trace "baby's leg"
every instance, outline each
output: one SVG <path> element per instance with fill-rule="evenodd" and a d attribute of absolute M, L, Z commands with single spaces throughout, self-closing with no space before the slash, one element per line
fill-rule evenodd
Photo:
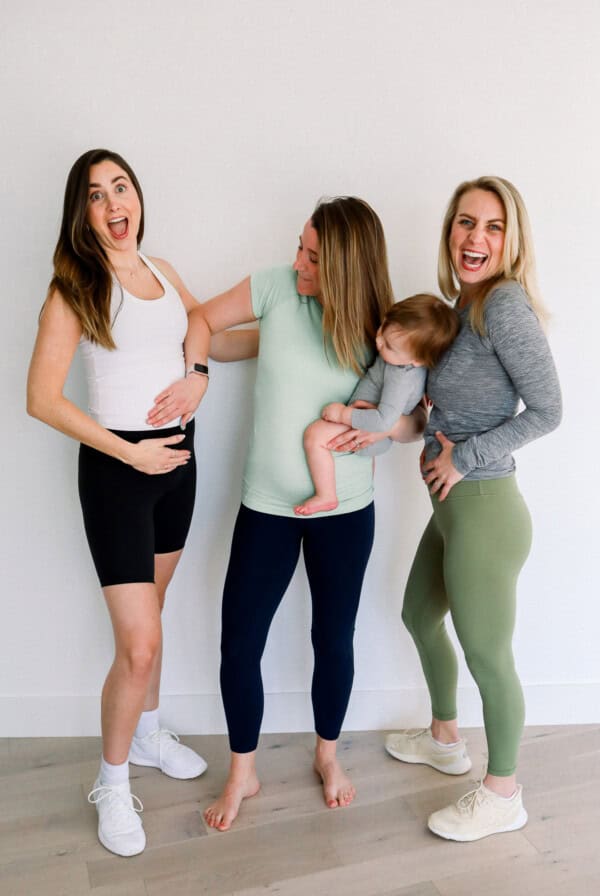
<path fill-rule="evenodd" d="M 334 461 L 332 453 L 326 446 L 331 439 L 350 428 L 344 424 L 333 423 L 320 419 L 307 426 L 304 435 L 304 447 L 308 464 L 315 489 L 315 494 L 293 509 L 297 515 L 310 515 L 314 513 L 334 510 L 338 505 L 336 490 Z"/>

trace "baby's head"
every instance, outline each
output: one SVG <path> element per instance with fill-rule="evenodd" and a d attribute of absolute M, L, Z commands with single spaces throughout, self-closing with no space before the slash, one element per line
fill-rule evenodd
<path fill-rule="evenodd" d="M 461 326 L 457 312 L 442 300 L 432 294 L 417 294 L 394 304 L 387 312 L 377 333 L 376 342 L 378 351 L 385 362 L 396 366 L 412 364 L 416 366 L 434 367 L 456 337 Z"/>

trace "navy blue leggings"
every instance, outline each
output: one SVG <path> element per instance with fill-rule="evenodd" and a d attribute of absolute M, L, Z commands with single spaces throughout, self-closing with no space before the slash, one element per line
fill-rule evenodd
<path fill-rule="evenodd" d="M 302 546 L 312 599 L 312 622 L 311 637 L 314 653 L 314 668 L 311 692 L 316 732 L 322 738 L 333 741 L 338 738 L 349 700 L 354 673 L 353 635 L 362 584 L 373 541 L 374 529 L 374 508 L 372 504 L 359 511 L 314 519 L 284 517 L 257 512 L 241 506 L 234 531 L 229 565 L 223 594 L 221 657 L 221 687 L 232 752 L 244 753 L 256 750 L 263 713 L 264 698 L 260 664 L 271 622 L 294 573 Z"/>

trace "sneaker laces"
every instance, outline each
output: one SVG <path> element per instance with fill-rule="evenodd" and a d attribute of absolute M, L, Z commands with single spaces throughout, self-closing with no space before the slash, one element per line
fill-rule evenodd
<path fill-rule="evenodd" d="M 406 731 L 406 735 L 410 740 L 419 738 L 425 734 L 429 732 L 430 728 L 421 728 L 417 729 L 409 729 Z"/>
<path fill-rule="evenodd" d="M 460 812 L 473 815 L 477 806 L 486 800 L 486 796 L 482 779 L 477 783 L 477 787 L 467 793 L 457 801 L 457 807 Z"/>
<path fill-rule="evenodd" d="M 179 743 L 180 739 L 179 736 L 174 732 L 169 729 L 163 728 L 159 728 L 149 734 L 140 740 L 146 740 L 153 743 L 157 743 L 161 744 L 164 738 L 164 743 L 168 742 L 166 739 L 167 737 Z"/>
<path fill-rule="evenodd" d="M 143 805 L 140 799 L 122 785 L 111 785 L 101 784 L 89 793 L 87 798 L 89 803 L 95 805 L 107 799 L 106 810 L 110 815 L 111 819 L 116 825 L 120 824 L 123 830 L 127 830 L 130 825 L 131 812 L 139 814 L 143 811 Z"/>
<path fill-rule="evenodd" d="M 159 758 L 167 753 L 180 742 L 179 736 L 174 732 L 169 729 L 163 728 L 159 728 L 152 732 L 144 738 L 139 739 L 148 743 L 157 744 L 159 751 Z"/>

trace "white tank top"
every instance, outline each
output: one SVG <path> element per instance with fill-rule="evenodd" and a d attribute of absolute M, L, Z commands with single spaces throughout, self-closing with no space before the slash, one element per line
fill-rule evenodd
<path fill-rule="evenodd" d="M 183 345 L 188 323 L 187 313 L 178 292 L 155 266 L 140 252 L 140 257 L 155 276 L 163 288 L 163 296 L 154 300 L 140 299 L 127 292 L 115 278 L 111 300 L 112 335 L 117 348 L 109 350 L 82 337 L 80 344 L 86 372 L 90 415 L 105 428 L 121 430 L 151 430 L 156 428 L 146 423 L 147 412 L 153 407 L 155 397 L 170 384 L 185 375 Z M 176 425 L 176 421 L 171 421 L 162 428 Z"/>

